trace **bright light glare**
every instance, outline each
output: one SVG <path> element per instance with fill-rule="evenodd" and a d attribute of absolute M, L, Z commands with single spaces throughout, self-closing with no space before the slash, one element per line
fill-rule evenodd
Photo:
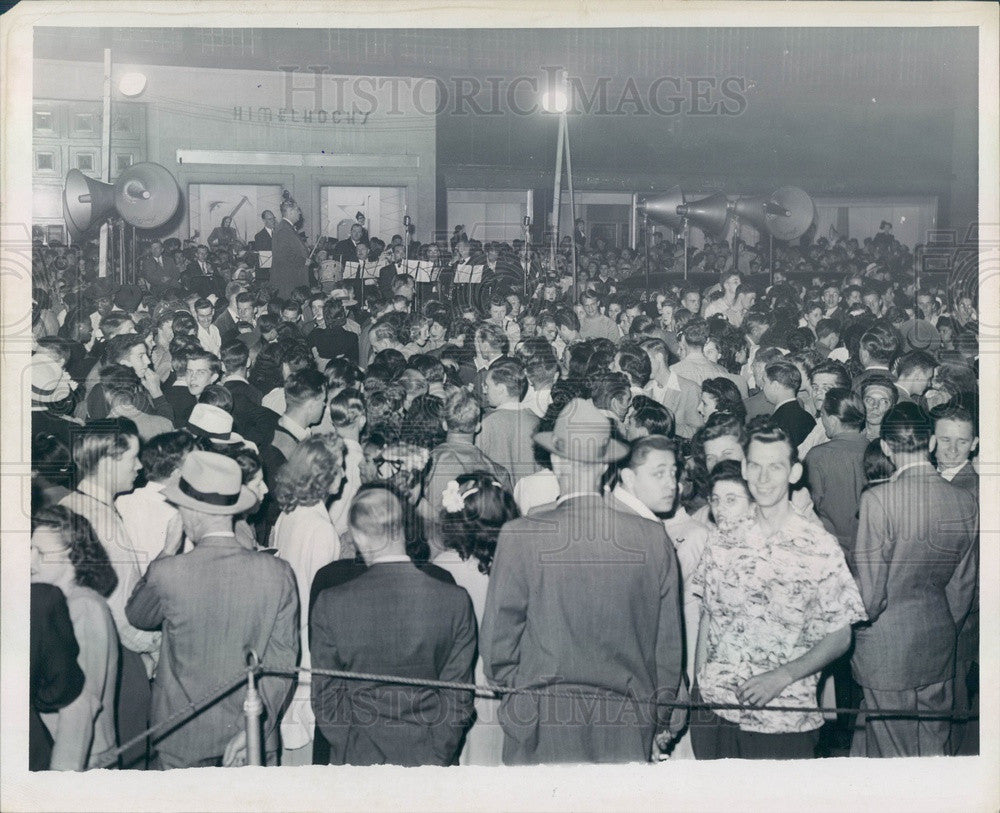
<path fill-rule="evenodd" d="M 569 107 L 569 99 L 568 94 L 564 88 L 556 88 L 555 89 L 544 92 L 542 96 L 542 107 L 546 112 L 555 113 L 562 113 L 567 111 Z"/>

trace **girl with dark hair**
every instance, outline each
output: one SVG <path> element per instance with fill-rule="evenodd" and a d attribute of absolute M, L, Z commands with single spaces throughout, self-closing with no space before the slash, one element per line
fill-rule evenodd
<path fill-rule="evenodd" d="M 482 625 L 488 586 L 488 577 L 501 528 L 509 521 L 521 516 L 512 494 L 485 471 L 461 475 L 449 483 L 443 494 L 440 509 L 442 536 L 446 549 L 434 558 L 433 563 L 451 573 L 456 583 L 469 593 L 480 629 Z M 501 765 L 503 734 L 498 722 L 499 701 L 487 698 L 476 698 L 477 721 L 469 732 L 459 762 L 468 765 Z M 482 660 L 478 659 L 475 672 L 476 683 L 485 680 Z"/>
<path fill-rule="evenodd" d="M 701 387 L 701 399 L 697 408 L 697 412 L 704 420 L 717 411 L 728 412 L 742 423 L 746 417 L 746 410 L 738 387 L 729 379 L 718 377 L 703 380 Z"/>
<path fill-rule="evenodd" d="M 84 518 L 61 506 L 53 506 L 39 510 L 33 517 L 31 544 L 31 581 L 51 584 L 59 588 L 65 595 L 79 649 L 78 661 L 85 678 L 84 689 L 75 701 L 57 712 L 41 715 L 54 740 L 51 764 L 52 770 L 82 770 L 97 766 L 103 752 L 116 747 L 115 722 L 115 695 L 118 666 L 118 635 L 106 598 L 115 590 L 118 578 L 90 523 Z"/>

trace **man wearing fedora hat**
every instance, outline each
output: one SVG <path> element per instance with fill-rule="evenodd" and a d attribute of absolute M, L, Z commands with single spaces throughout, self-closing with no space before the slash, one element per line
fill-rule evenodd
<path fill-rule="evenodd" d="M 247 652 L 254 650 L 267 668 L 294 669 L 298 654 L 298 598 L 293 572 L 287 563 L 263 552 L 250 551 L 240 545 L 233 530 L 234 516 L 251 509 L 258 499 L 242 482 L 241 468 L 235 460 L 213 452 L 192 451 L 185 459 L 177 482 L 164 487 L 163 496 L 178 508 L 179 521 L 172 522 L 163 551 L 151 564 L 127 604 L 126 615 L 140 629 L 162 629 L 164 634 L 158 670 L 153 684 L 152 725 L 164 721 L 189 703 L 213 690 L 219 682 L 245 668 Z M 170 732 L 157 742 L 158 766 L 164 768 L 243 764 L 246 760 L 246 738 L 242 710 L 243 693 L 235 691 Z M 263 676 L 257 683 L 265 706 L 264 745 L 269 763 L 277 752 L 277 722 L 292 685 L 291 677 Z M 177 555 L 185 536 L 195 545 L 191 551 Z"/>
<path fill-rule="evenodd" d="M 608 464 L 623 458 L 629 449 L 611 436 L 611 422 L 588 401 L 574 398 L 560 413 L 553 431 L 536 433 L 534 441 L 549 452 L 562 495 L 553 507 L 507 523 L 501 531 L 492 567 L 480 644 L 488 679 L 511 688 L 553 689 L 554 695 L 512 694 L 502 700 L 500 717 L 505 736 L 503 755 L 505 764 L 644 761 L 650 758 L 654 735 L 662 730 L 678 733 L 682 719 L 672 719 L 669 704 L 677 695 L 682 680 L 683 656 L 679 579 L 675 553 L 662 524 L 610 508 L 599 491 L 599 481 Z"/>

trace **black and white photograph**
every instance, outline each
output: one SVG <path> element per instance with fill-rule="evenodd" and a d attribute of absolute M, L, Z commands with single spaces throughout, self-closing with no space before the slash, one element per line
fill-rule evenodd
<path fill-rule="evenodd" d="M 2 809 L 7 810 L 636 810 L 995 810 L 1000 804 L 1000 533 L 996 404 L 1000 395 L 999 6 L 979 3 L 682 3 L 412 4 L 27 3 L 0 16 L 4 65 L 0 256 L 2 371 Z"/>

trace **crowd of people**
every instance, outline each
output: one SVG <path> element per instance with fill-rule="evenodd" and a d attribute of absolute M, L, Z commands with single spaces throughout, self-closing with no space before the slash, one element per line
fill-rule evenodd
<path fill-rule="evenodd" d="M 248 245 L 221 231 L 208 246 L 174 238 L 150 242 L 123 282 L 97 277 L 95 245 L 36 245 L 31 374 L 32 533 L 31 768 L 162 768 L 244 764 L 248 759 L 242 688 L 168 726 L 191 703 L 240 680 L 251 650 L 259 660 L 265 764 L 483 765 L 683 759 L 941 755 L 978 753 L 978 330 L 975 293 L 915 284 L 917 256 L 885 231 L 860 243 L 837 236 L 776 248 L 771 278 L 762 249 L 711 242 L 688 255 L 689 268 L 716 274 L 707 288 L 679 281 L 644 289 L 645 256 L 573 234 L 550 262 L 543 246 L 470 241 L 459 227 L 450 240 L 420 244 L 407 235 L 370 238 L 361 215 L 345 239 L 306 246 L 295 201 L 287 198 Z M 684 247 L 654 235 L 649 258 L 657 270 L 681 267 Z M 403 677 L 418 684 L 339 678 L 310 668 Z M 420 680 L 496 686 L 498 694 L 420 685 Z M 430 281 L 408 274 L 407 258 L 432 262 Z M 115 750 L 153 726 L 164 728 L 120 754 Z M 469 264 L 484 266 L 480 282 L 462 283 Z M 344 276 L 355 261 L 375 273 Z"/>

